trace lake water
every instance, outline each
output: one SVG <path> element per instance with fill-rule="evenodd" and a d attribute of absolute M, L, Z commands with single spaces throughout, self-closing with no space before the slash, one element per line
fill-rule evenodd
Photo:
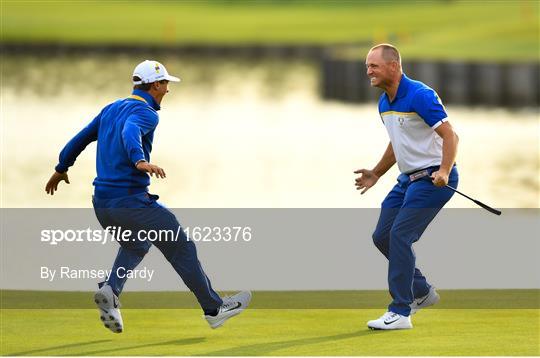
<path fill-rule="evenodd" d="M 251 60 L 180 58 L 168 55 L 159 58 L 172 74 L 182 78 L 182 83 L 170 85 L 171 90 L 162 103 L 159 126 L 156 131 L 152 161 L 166 169 L 167 179 L 152 181 L 151 191 L 160 195 L 162 201 L 171 207 L 377 207 L 393 184 L 398 173 L 395 167 L 362 197 L 354 188 L 354 169 L 373 167 L 386 147 L 388 138 L 377 112 L 376 104 L 353 105 L 321 100 L 319 94 L 319 74 L 317 63 L 297 60 Z M 65 143 L 109 102 L 130 95 L 131 68 L 144 58 L 124 55 L 59 57 L 4 56 L 2 60 L 1 102 L 2 132 L 2 207 L 89 207 L 93 188 L 95 145 L 90 145 L 69 171 L 71 185 L 61 184 L 59 192 L 52 197 L 45 195 L 44 187 L 56 163 L 59 152 Z M 502 109 L 448 106 L 449 117 L 461 138 L 458 158 L 461 190 L 495 207 L 540 207 L 539 116 L 536 110 L 509 111 Z M 474 207 L 466 200 L 455 195 L 447 207 Z"/>

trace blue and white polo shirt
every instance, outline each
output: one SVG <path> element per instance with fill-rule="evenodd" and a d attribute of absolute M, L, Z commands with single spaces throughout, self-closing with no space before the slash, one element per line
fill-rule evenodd
<path fill-rule="evenodd" d="M 382 120 L 388 132 L 399 170 L 403 173 L 409 173 L 432 166 L 440 166 L 442 159 L 442 138 L 433 130 L 447 120 L 447 114 L 441 100 L 433 89 L 421 82 L 410 79 L 403 73 L 395 99 L 391 103 L 386 93 L 382 94 L 379 100 L 379 112 Z"/>

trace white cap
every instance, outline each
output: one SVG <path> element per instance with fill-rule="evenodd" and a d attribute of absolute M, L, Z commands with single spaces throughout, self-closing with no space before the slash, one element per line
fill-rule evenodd
<path fill-rule="evenodd" d="M 145 60 L 136 66 L 134 70 L 133 75 L 138 77 L 142 80 L 138 81 L 133 81 L 133 85 L 137 85 L 151 83 L 164 80 L 175 82 L 180 82 L 180 79 L 174 76 L 169 75 L 165 67 L 160 63 L 156 61 L 150 60 Z"/>

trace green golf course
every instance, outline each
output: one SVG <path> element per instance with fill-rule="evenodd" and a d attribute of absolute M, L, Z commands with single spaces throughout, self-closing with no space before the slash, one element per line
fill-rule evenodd
<path fill-rule="evenodd" d="M 61 310 L 8 310 L 3 313 L 2 326 L 2 354 L 11 356 L 26 355 L 47 356 L 52 355 L 94 355 L 115 356 L 138 355 L 146 356 L 165 355 L 191 355 L 230 356 L 253 355 L 353 355 L 382 356 L 405 355 L 496 356 L 539 355 L 538 311 L 529 309 L 487 310 L 480 309 L 448 310 L 428 309 L 415 315 L 413 319 L 414 329 L 403 331 L 372 331 L 366 328 L 365 321 L 379 317 L 383 309 L 369 309 L 347 310 L 343 309 L 293 310 L 255 309 L 246 311 L 217 330 L 210 330 L 200 311 L 193 309 L 142 310 L 123 309 L 125 331 L 121 334 L 114 334 L 102 327 L 96 311 L 88 309 Z"/>
<path fill-rule="evenodd" d="M 191 45 L 295 45 L 370 44 L 376 42 L 391 42 L 397 44 L 406 58 L 433 59 L 457 59 L 519 61 L 538 61 L 539 6 L 537 1 L 435 1 L 405 2 L 395 1 L 373 2 L 334 1 L 330 2 L 306 1 L 232 1 L 138 2 L 134 4 L 101 1 L 83 2 L 45 2 L 5 0 L 1 2 L 1 37 L 3 43 L 32 44 L 121 45 L 163 45 L 168 46 Z"/>
<path fill-rule="evenodd" d="M 44 307 L 91 307 L 91 293 L 41 293 L 30 290 L 25 296 L 22 291 L 6 291 L 2 292 L 1 331 L 1 354 L 13 356 L 26 355 L 46 356 L 55 355 L 84 355 L 113 356 L 140 355 L 200 355 L 223 356 L 262 355 L 339 355 L 394 356 L 398 355 L 459 356 L 533 356 L 539 354 L 539 290 L 471 290 L 448 291 L 442 290 L 440 308 L 427 308 L 413 316 L 414 329 L 403 331 L 372 331 L 366 328 L 366 321 L 376 318 L 385 311 L 381 300 L 387 297 L 384 291 L 341 291 L 292 292 L 293 299 L 284 302 L 285 292 L 254 292 L 252 307 L 217 330 L 210 330 L 200 310 L 192 308 L 141 309 L 131 308 L 144 300 L 152 300 L 154 308 L 174 297 L 173 293 L 126 293 L 123 302 L 124 334 L 113 334 L 103 327 L 95 309 L 85 308 L 4 308 L 30 306 L 30 301 L 45 302 Z M 309 308 L 315 306 L 320 307 L 324 297 L 327 307 L 349 305 L 369 308 Z M 193 300 L 188 293 L 176 293 L 177 297 L 185 297 L 182 306 L 192 304 Z M 476 308 L 487 302 L 493 302 L 489 308 Z M 283 308 L 273 308 L 276 302 L 281 302 Z M 364 296 L 365 302 L 352 302 L 348 299 L 362 300 Z M 370 308 L 377 303 L 381 303 L 381 308 Z M 79 300 L 85 297 L 84 303 Z"/>

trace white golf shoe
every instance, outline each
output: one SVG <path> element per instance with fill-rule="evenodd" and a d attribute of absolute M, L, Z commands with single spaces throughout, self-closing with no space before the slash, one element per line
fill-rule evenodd
<path fill-rule="evenodd" d="M 386 330 L 405 329 L 409 329 L 413 328 L 410 316 L 403 316 L 393 312 L 388 311 L 382 316 L 378 319 L 369 321 L 368 320 L 367 325 L 370 329 L 379 330 Z"/>
<path fill-rule="evenodd" d="M 100 313 L 100 318 L 106 328 L 110 330 L 115 333 L 121 333 L 123 330 L 123 322 L 121 314 L 119 309 L 120 303 L 117 296 L 113 292 L 110 286 L 105 284 L 97 291 L 94 296 L 94 300 Z"/>
<path fill-rule="evenodd" d="M 411 308 L 411 315 L 414 314 L 420 309 L 428 307 L 434 305 L 439 302 L 440 298 L 439 294 L 438 294 L 433 286 L 431 286 L 427 295 L 424 296 L 416 299 L 412 302 L 410 306 Z"/>
<path fill-rule="evenodd" d="M 245 309 L 247 308 L 250 302 L 252 297 L 251 292 L 247 291 L 242 291 L 232 296 L 223 298 L 223 304 L 219 307 L 218 312 L 215 316 L 207 315 L 204 316 L 211 328 L 215 329 L 219 327 L 224 324 L 226 320 L 241 313 Z"/>

